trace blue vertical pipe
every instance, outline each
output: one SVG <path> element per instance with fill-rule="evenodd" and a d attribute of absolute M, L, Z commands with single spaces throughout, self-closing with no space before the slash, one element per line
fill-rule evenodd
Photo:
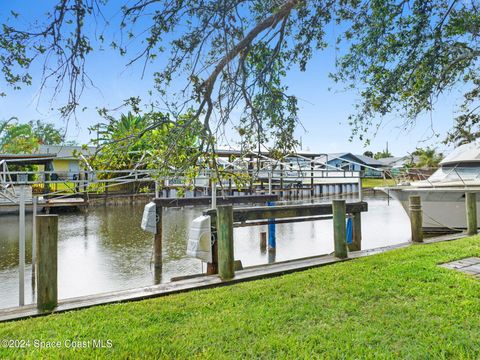
<path fill-rule="evenodd" d="M 353 240 L 353 228 L 352 219 L 350 215 L 349 215 L 347 219 L 346 226 L 346 243 L 348 244 L 352 244 Z"/>
<path fill-rule="evenodd" d="M 268 230 L 268 246 L 269 250 L 275 250 L 276 248 L 276 231 L 275 222 L 274 224 L 275 219 L 269 219 Z M 273 206 L 276 204 L 273 202 L 267 202 L 268 207 L 269 206 Z"/>

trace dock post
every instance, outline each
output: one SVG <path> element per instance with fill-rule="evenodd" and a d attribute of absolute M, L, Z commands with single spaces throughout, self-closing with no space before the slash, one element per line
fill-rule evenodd
<path fill-rule="evenodd" d="M 163 220 L 162 218 L 163 210 L 162 206 L 156 205 L 156 232 L 154 236 L 154 263 L 155 271 L 161 273 L 162 267 L 162 249 L 163 227 Z"/>
<path fill-rule="evenodd" d="M 283 189 L 284 183 L 283 179 L 284 175 L 284 167 L 282 163 L 280 166 L 280 198 L 283 198 L 284 194 Z"/>
<path fill-rule="evenodd" d="M 423 231 L 422 226 L 423 220 L 421 202 L 421 197 L 417 195 L 413 195 L 409 197 L 409 208 L 411 227 L 412 242 L 423 242 Z"/>
<path fill-rule="evenodd" d="M 333 216 L 334 238 L 334 253 L 335 257 L 343 259 L 348 257 L 347 251 L 346 236 L 346 205 L 345 200 L 333 200 L 332 203 Z"/>
<path fill-rule="evenodd" d="M 358 201 L 363 201 L 362 183 L 361 171 L 359 171 L 358 186 Z"/>
<path fill-rule="evenodd" d="M 274 223 L 275 219 L 269 219 L 268 228 L 268 250 L 271 251 L 276 251 L 276 224 Z M 274 206 L 274 202 L 268 202 L 267 205 L 270 206 Z"/>
<path fill-rule="evenodd" d="M 361 212 L 357 212 L 352 214 L 352 231 L 353 229 L 352 243 L 348 245 L 348 249 L 351 251 L 360 251 L 361 249 L 362 234 L 361 229 Z"/>
<path fill-rule="evenodd" d="M 267 243 L 267 233 L 262 231 L 261 233 L 260 231 L 260 248 L 262 252 L 266 251 Z"/>
<path fill-rule="evenodd" d="M 466 203 L 467 225 L 467 234 L 470 235 L 474 235 L 478 233 L 477 214 L 477 212 L 476 193 L 471 192 L 467 192 L 465 195 Z"/>
<path fill-rule="evenodd" d="M 207 275 L 211 275 L 219 273 L 218 272 L 218 249 L 217 222 L 217 214 L 215 211 L 215 213 L 211 215 L 211 232 L 212 236 L 211 243 L 211 251 L 212 261 L 207 263 Z"/>
<path fill-rule="evenodd" d="M 57 278 L 58 228 L 58 215 L 37 215 L 36 231 L 37 233 L 37 244 L 36 248 L 37 254 L 37 309 L 41 311 L 51 311 L 57 306 L 58 298 L 57 291 Z"/>
<path fill-rule="evenodd" d="M 217 212 L 218 258 L 218 273 L 222 280 L 228 280 L 234 278 L 234 251 L 233 228 L 233 207 L 230 205 L 217 206 Z"/>

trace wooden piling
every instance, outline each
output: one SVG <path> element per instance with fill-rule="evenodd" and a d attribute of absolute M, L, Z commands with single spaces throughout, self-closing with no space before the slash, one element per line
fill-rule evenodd
<path fill-rule="evenodd" d="M 358 212 L 352 214 L 352 231 L 353 229 L 352 243 L 348 245 L 348 249 L 351 251 L 360 251 L 361 249 L 362 234 L 361 231 L 361 214 L 362 213 Z"/>
<path fill-rule="evenodd" d="M 363 201 L 363 187 L 361 171 L 359 172 L 358 185 L 358 201 Z"/>
<path fill-rule="evenodd" d="M 421 201 L 421 197 L 417 195 L 413 195 L 409 197 L 409 208 L 411 228 L 412 242 L 423 242 L 423 232 L 422 225 L 423 221 L 422 212 Z"/>
<path fill-rule="evenodd" d="M 284 194 L 283 190 L 284 184 L 284 179 L 283 181 L 284 173 L 284 167 L 282 163 L 280 166 L 280 197 L 283 198 Z"/>
<path fill-rule="evenodd" d="M 58 278 L 57 267 L 58 239 L 58 215 L 37 215 L 36 229 L 37 235 L 37 244 L 36 248 L 37 254 L 37 308 L 41 311 L 51 311 L 57 306 L 58 300 L 57 280 Z"/>
<path fill-rule="evenodd" d="M 477 214 L 477 208 L 476 193 L 468 192 L 465 195 L 466 203 L 467 225 L 467 234 L 470 235 L 474 235 L 478 233 Z"/>
<path fill-rule="evenodd" d="M 261 251 L 265 251 L 266 250 L 267 242 L 267 233 L 265 232 L 260 232 L 260 247 Z"/>
<path fill-rule="evenodd" d="M 346 235 L 346 207 L 345 200 L 333 200 L 332 204 L 333 216 L 334 238 L 334 253 L 335 257 L 342 258 L 347 258 L 348 256 L 347 252 Z"/>
<path fill-rule="evenodd" d="M 156 270 L 161 270 L 162 266 L 162 249 L 163 227 L 163 223 L 162 218 L 163 208 L 157 204 L 156 207 L 156 232 L 154 236 L 154 266 Z"/>
<path fill-rule="evenodd" d="M 228 280 L 234 278 L 234 252 L 233 229 L 233 208 L 231 205 L 217 206 L 217 231 L 218 253 L 218 273 L 222 280 Z"/>

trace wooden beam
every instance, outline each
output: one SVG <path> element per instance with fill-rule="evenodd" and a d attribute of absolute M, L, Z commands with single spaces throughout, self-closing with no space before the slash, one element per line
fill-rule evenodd
<path fill-rule="evenodd" d="M 332 204 L 301 204 L 299 205 L 287 205 L 271 207 L 265 206 L 238 208 L 233 210 L 233 214 L 234 222 L 242 222 L 263 219 L 271 219 L 304 217 L 330 215 L 332 214 Z M 346 213 L 351 213 L 364 212 L 368 211 L 368 204 L 365 202 L 346 203 Z M 204 215 L 214 215 L 216 210 L 210 209 L 203 212 Z"/>
<path fill-rule="evenodd" d="M 211 205 L 211 196 L 201 196 L 203 197 L 187 198 L 157 198 L 153 200 L 157 206 L 166 207 L 178 207 L 194 205 Z M 270 201 L 276 201 L 279 199 L 278 195 L 246 195 L 242 196 L 235 196 L 217 197 L 216 201 L 218 205 L 236 204 L 247 203 L 264 203 Z"/>

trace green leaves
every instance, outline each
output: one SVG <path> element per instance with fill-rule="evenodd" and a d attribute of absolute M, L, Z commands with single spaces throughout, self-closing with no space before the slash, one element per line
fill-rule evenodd
<path fill-rule="evenodd" d="M 340 20 L 350 20 L 353 31 L 347 31 L 343 37 L 343 46 L 349 46 L 349 50 L 338 62 L 338 72 L 333 76 L 336 80 L 354 84 L 359 82 L 363 85 L 362 96 L 357 113 L 353 115 L 352 120 L 355 135 L 364 134 L 371 129 L 369 124 L 373 121 L 381 122 L 381 117 L 389 113 L 396 113 L 404 118 L 404 126 L 415 122 L 416 117 L 423 112 L 433 109 L 435 100 L 439 95 L 457 86 L 465 88 L 476 83 L 480 45 L 478 41 L 479 17 L 474 2 L 455 2 L 439 0 L 415 1 L 375 1 L 356 4 L 352 11 L 356 17 L 340 15 Z"/>
<path fill-rule="evenodd" d="M 443 155 L 441 153 L 437 153 L 435 148 L 426 147 L 428 148 L 417 148 L 415 152 L 411 154 L 418 157 L 419 159 L 415 165 L 421 168 L 433 168 L 438 167 L 439 163 L 443 159 Z"/>
<path fill-rule="evenodd" d="M 150 112 L 142 116 L 137 113 L 129 112 L 125 115 L 121 115 L 119 119 L 108 117 L 108 122 L 95 125 L 90 131 L 97 134 L 97 138 L 91 141 L 99 148 L 99 152 L 90 159 L 90 163 L 98 170 L 106 169 L 111 170 L 123 170 L 136 168 L 141 169 L 153 169 L 158 171 L 158 176 L 170 174 L 177 172 L 188 172 L 197 166 L 201 153 L 199 147 L 200 142 L 199 138 L 202 128 L 199 122 L 193 118 L 191 113 L 186 113 L 173 120 L 170 115 L 159 112 Z"/>
<path fill-rule="evenodd" d="M 50 145 L 59 144 L 64 141 L 63 130 L 55 128 L 53 124 L 43 122 L 39 120 L 23 124 L 20 124 L 16 118 L 11 118 L 10 120 L 2 121 L 0 123 L 0 152 L 13 154 L 22 153 L 29 154 L 35 152 L 40 144 Z"/>

